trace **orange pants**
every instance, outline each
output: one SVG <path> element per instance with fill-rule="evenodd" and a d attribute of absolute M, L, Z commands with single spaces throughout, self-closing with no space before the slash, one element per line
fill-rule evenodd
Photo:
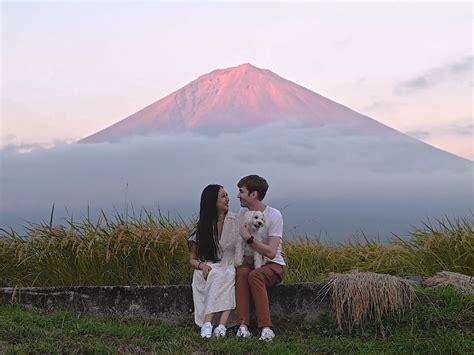
<path fill-rule="evenodd" d="M 255 270 L 253 265 L 245 264 L 237 268 L 236 275 L 236 302 L 237 316 L 239 324 L 244 324 L 249 325 L 250 299 L 250 292 L 255 305 L 258 327 L 270 327 L 272 326 L 267 289 L 279 283 L 283 280 L 284 273 L 283 266 L 275 263 L 267 263 L 260 268 Z"/>

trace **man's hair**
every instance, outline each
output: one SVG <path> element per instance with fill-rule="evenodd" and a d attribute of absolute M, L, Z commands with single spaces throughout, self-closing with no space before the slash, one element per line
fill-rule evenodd
<path fill-rule="evenodd" d="M 240 188 L 244 187 L 251 193 L 255 191 L 257 192 L 258 198 L 261 202 L 263 200 L 265 196 L 269 186 L 267 182 L 264 178 L 257 175 L 251 175 L 241 178 L 237 185 Z"/>

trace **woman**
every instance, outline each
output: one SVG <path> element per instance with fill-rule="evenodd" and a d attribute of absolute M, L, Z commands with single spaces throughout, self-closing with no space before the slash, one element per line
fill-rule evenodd
<path fill-rule="evenodd" d="M 226 337 L 226 326 L 231 310 L 235 308 L 235 282 L 234 253 L 236 239 L 240 238 L 237 215 L 229 212 L 229 197 L 221 185 L 209 185 L 202 191 L 200 206 L 199 219 L 190 238 L 190 249 L 191 253 L 190 262 L 194 269 L 192 285 L 195 316 L 195 323 L 201 327 L 201 337 L 210 338 L 212 334 L 212 323 L 215 313 L 222 312 L 218 326 L 214 331 L 214 337 Z"/>

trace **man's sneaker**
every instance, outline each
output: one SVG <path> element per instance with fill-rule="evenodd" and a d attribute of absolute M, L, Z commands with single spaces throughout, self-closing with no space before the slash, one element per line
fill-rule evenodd
<path fill-rule="evenodd" d="M 224 325 L 220 324 L 219 326 L 214 329 L 214 336 L 217 338 L 221 337 L 225 337 L 226 335 L 226 327 Z"/>
<path fill-rule="evenodd" d="M 267 327 L 264 327 L 262 330 L 261 336 L 260 336 L 259 340 L 266 342 L 271 342 L 275 336 L 275 335 L 271 328 Z"/>
<path fill-rule="evenodd" d="M 211 322 L 205 322 L 201 328 L 201 337 L 204 338 L 211 338 L 212 332 L 212 326 Z"/>
<path fill-rule="evenodd" d="M 237 337 L 246 338 L 251 337 L 251 334 L 248 329 L 246 325 L 245 326 L 244 324 L 240 326 L 237 332 Z"/>

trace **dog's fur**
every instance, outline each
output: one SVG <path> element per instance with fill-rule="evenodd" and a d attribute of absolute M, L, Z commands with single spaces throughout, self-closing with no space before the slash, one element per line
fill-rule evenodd
<path fill-rule="evenodd" d="M 240 226 L 247 224 L 252 235 L 257 240 L 262 241 L 267 225 L 265 217 L 262 212 L 256 211 L 247 211 L 244 215 L 240 222 Z M 245 256 L 253 256 L 254 260 L 254 268 L 257 269 L 261 267 L 263 263 L 263 256 L 257 252 L 250 246 L 246 242 L 243 238 L 239 238 L 238 242 L 236 243 L 236 247 L 234 261 L 236 267 L 242 265 Z"/>

